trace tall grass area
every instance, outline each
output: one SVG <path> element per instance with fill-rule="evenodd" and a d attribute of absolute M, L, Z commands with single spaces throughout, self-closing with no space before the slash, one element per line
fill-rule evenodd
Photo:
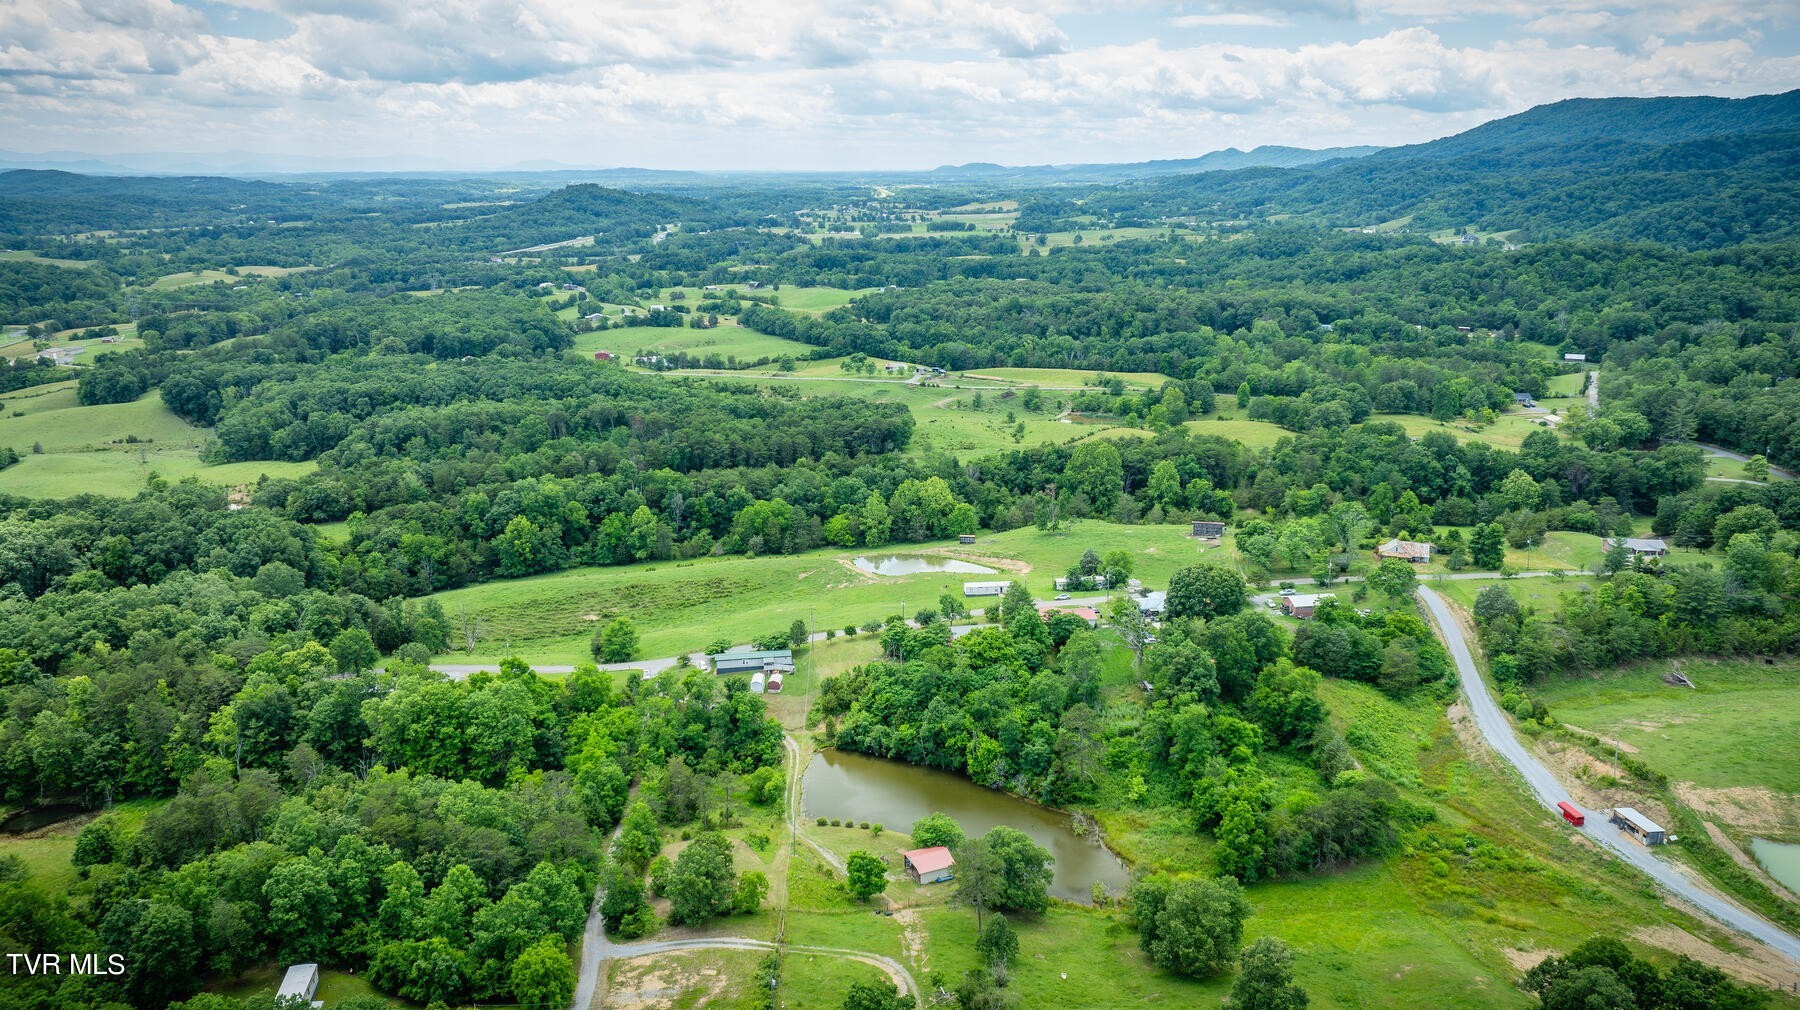
<path fill-rule="evenodd" d="M 1788 794 L 1800 794 L 1800 764 L 1794 745 L 1800 738 L 1800 705 L 1795 702 L 1795 689 L 1800 683 L 1800 662 L 1789 660 L 1773 665 L 1755 661 L 1687 660 L 1645 663 L 1592 675 L 1553 679 L 1533 688 L 1558 720 L 1635 747 L 1637 759 L 1674 781 L 1684 781 L 1710 788 L 1754 786 Z M 1661 678 L 1675 668 L 1693 680 L 1695 689 L 1669 685 Z"/>

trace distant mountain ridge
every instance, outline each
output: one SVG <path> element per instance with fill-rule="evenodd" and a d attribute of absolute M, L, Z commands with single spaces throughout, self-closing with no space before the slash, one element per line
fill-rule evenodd
<path fill-rule="evenodd" d="M 1276 145 L 1263 145 L 1246 152 L 1232 147 L 1187 159 L 1168 159 L 1131 163 L 1082 163 L 1061 165 L 1009 166 L 991 163 L 972 163 L 954 166 L 941 166 L 924 174 L 938 181 L 1031 182 L 1092 182 L 1256 168 L 1292 168 L 1370 156 L 1385 149 L 1377 146 L 1367 146 L 1309 149 Z"/>

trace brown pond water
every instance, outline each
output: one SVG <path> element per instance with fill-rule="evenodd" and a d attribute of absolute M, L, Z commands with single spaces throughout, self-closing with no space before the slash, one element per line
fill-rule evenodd
<path fill-rule="evenodd" d="M 826 750 L 814 756 L 803 777 L 802 815 L 809 819 L 821 816 L 877 823 L 904 832 L 918 819 L 937 810 L 954 818 L 968 835 L 980 835 L 1001 824 L 1022 830 L 1054 857 L 1051 896 L 1089 904 L 1094 881 L 1105 883 L 1115 896 L 1123 895 L 1130 883 L 1126 866 L 1099 842 L 1073 834 L 1070 813 L 1042 807 L 975 784 L 959 775 L 839 750 Z"/>

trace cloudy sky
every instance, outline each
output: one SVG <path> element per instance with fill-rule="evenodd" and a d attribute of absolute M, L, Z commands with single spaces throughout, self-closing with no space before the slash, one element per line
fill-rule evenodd
<path fill-rule="evenodd" d="M 342 167 L 504 167 L 541 161 L 572 165 L 766 169 L 919 168 L 972 161 L 1028 164 L 1186 157 L 1229 146 L 1393 144 L 1427 140 L 1548 101 L 1577 96 L 1750 95 L 1800 88 L 1800 5 L 1791 0 L 1250 0 L 1162 4 L 1109 0 L 428 0 L 5 0 L 0 5 L 0 148 L 109 154 L 154 151 L 304 156 Z"/>

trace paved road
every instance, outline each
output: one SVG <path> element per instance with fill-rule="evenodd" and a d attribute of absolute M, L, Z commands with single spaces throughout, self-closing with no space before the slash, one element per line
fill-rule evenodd
<path fill-rule="evenodd" d="M 1711 891 L 1676 866 L 1661 859 L 1614 827 L 1601 811 L 1585 810 L 1586 827 L 1565 829 L 1579 831 L 1626 862 L 1647 874 L 1661 887 L 1694 906 L 1716 922 L 1753 937 L 1800 967 L 1800 939 Z M 1461 628 L 1442 598 L 1429 588 L 1421 587 L 1419 593 L 1449 649 L 1477 727 L 1489 745 L 1517 769 L 1541 804 L 1555 813 L 1556 803 L 1569 800 L 1569 793 L 1553 773 L 1524 747 L 1486 687 Z"/>
<path fill-rule="evenodd" d="M 1587 372 L 1587 387 L 1586 394 L 1591 411 L 1597 414 L 1599 407 L 1599 373 L 1597 369 Z"/>

